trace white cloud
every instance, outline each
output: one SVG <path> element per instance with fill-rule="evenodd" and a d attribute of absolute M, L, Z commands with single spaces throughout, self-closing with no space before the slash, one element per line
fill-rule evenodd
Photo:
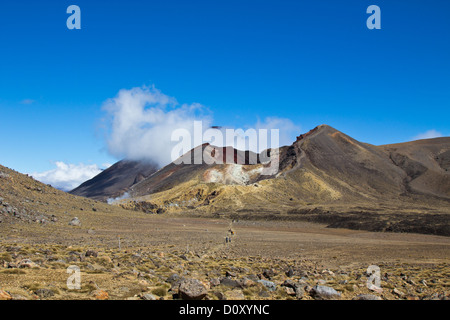
<path fill-rule="evenodd" d="M 267 117 L 262 123 L 259 119 L 255 125 L 255 129 L 279 129 L 279 140 L 280 146 L 291 145 L 295 140 L 297 135 L 299 135 L 301 129 L 300 126 L 296 125 L 289 119 L 285 118 L 271 117 Z"/>
<path fill-rule="evenodd" d="M 103 169 L 106 169 L 112 166 L 112 164 L 110 163 L 103 163 L 102 166 Z"/>
<path fill-rule="evenodd" d="M 106 123 L 107 144 L 109 153 L 116 157 L 136 160 L 149 159 L 161 166 L 165 166 L 173 160 L 171 156 L 172 151 L 179 141 L 171 141 L 172 134 L 177 128 L 189 133 L 191 141 L 186 144 L 184 140 L 181 144 L 190 146 L 182 149 L 186 152 L 201 143 L 209 142 L 206 138 L 199 143 L 194 136 L 194 121 L 202 121 L 202 134 L 211 127 L 212 119 L 212 113 L 199 103 L 179 105 L 175 99 L 164 94 L 156 88 L 143 86 L 130 89 L 123 89 L 118 92 L 117 96 L 106 101 L 103 105 L 103 110 L 107 112 Z M 300 128 L 292 123 L 289 119 L 273 117 L 268 117 L 262 121 L 258 120 L 256 123 L 247 125 L 245 129 L 270 129 L 279 129 L 280 146 L 289 145 L 295 140 L 296 135 L 300 132 Z M 246 149 L 258 152 L 267 149 L 248 143 Z M 234 147 L 245 145 L 245 136 L 238 136 Z M 231 145 L 227 142 L 212 141 L 216 146 Z M 223 137 L 226 137 L 225 131 L 227 128 L 222 127 L 217 129 L 223 133 Z M 270 137 L 268 143 L 270 148 Z"/>
<path fill-rule="evenodd" d="M 232 146 L 240 150 L 250 150 L 258 153 L 270 148 L 275 148 L 287 145 L 291 145 L 295 140 L 296 135 L 300 132 L 300 127 L 293 124 L 293 123 L 290 119 L 274 117 L 266 117 L 263 122 L 259 120 L 252 125 L 247 125 L 240 131 L 235 128 L 235 139 L 232 141 L 228 141 L 226 131 L 233 128 L 220 127 L 218 129 L 221 133 L 223 141 L 213 141 L 213 145 L 220 147 L 225 146 Z M 272 141 L 272 131 L 274 129 L 278 130 L 278 136 L 273 137 L 275 140 Z M 267 129 L 265 137 L 263 132 L 260 137 L 260 129 Z M 254 136 L 252 136 L 252 132 L 248 130 L 254 129 Z M 259 138 L 266 139 L 265 142 Z"/>
<path fill-rule="evenodd" d="M 412 140 L 428 139 L 440 137 L 444 136 L 439 132 L 433 129 L 425 132 L 417 135 L 418 136 L 413 137 Z"/>
<path fill-rule="evenodd" d="M 176 129 L 185 129 L 192 133 L 195 120 L 202 120 L 205 128 L 210 125 L 211 119 L 206 108 L 198 103 L 179 105 L 174 98 L 168 96 L 153 87 L 138 87 L 128 90 L 124 89 L 120 90 L 116 97 L 105 102 L 103 108 L 108 114 L 108 132 L 107 142 L 109 152 L 116 157 L 138 160 L 143 159 L 149 159 L 161 166 L 167 165 L 171 160 L 171 149 L 176 143 L 171 141 L 172 132 Z"/>
<path fill-rule="evenodd" d="M 125 192 L 125 193 L 118 197 L 114 198 L 108 198 L 107 201 L 108 204 L 114 204 L 121 201 L 122 200 L 130 198 L 130 196 L 128 192 Z"/>
<path fill-rule="evenodd" d="M 55 162 L 56 168 L 51 170 L 39 173 L 32 173 L 31 176 L 37 180 L 43 183 L 52 185 L 54 187 L 64 191 L 69 191 L 77 187 L 82 183 L 92 178 L 103 170 L 95 164 L 88 165 L 80 163 L 81 164 L 67 164 L 60 161 Z"/>

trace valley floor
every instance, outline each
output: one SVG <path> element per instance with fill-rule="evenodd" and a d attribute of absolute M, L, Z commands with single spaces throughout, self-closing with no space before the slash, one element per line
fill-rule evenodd
<path fill-rule="evenodd" d="M 323 225 L 298 221 L 256 221 L 198 218 L 175 215 L 152 215 L 130 212 L 131 217 L 123 215 L 124 210 L 106 213 L 80 214 L 81 226 L 70 226 L 66 223 L 40 225 L 33 223 L 0 224 L 0 288 L 8 298 L 21 299 L 171 299 L 180 297 L 180 283 L 185 279 L 198 279 L 206 290 L 206 299 L 307 299 L 322 298 L 313 287 L 320 285 L 333 288 L 340 294 L 328 298 L 352 299 L 363 294 L 368 294 L 386 299 L 442 299 L 450 296 L 450 238 L 441 236 L 364 231 L 327 228 Z M 366 284 L 368 277 L 366 270 L 371 264 L 380 267 L 381 290 L 369 290 Z M 78 266 L 81 272 L 81 289 L 67 289 L 68 266 Z M 226 236 L 231 236 L 231 242 L 225 243 Z M 230 227 L 234 234 L 229 233 Z"/>

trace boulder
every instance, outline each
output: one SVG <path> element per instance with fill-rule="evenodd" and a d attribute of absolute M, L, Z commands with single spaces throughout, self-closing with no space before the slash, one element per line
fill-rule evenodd
<path fill-rule="evenodd" d="M 258 280 L 258 283 L 260 283 L 264 285 L 269 291 L 275 291 L 276 289 L 276 284 L 274 282 L 266 280 Z"/>
<path fill-rule="evenodd" d="M 352 299 L 353 300 L 383 300 L 378 296 L 370 294 L 361 294 L 357 296 Z"/>
<path fill-rule="evenodd" d="M 326 286 L 318 285 L 313 287 L 310 291 L 311 296 L 318 300 L 335 300 L 340 298 L 341 294 L 334 289 L 330 287 Z"/>
<path fill-rule="evenodd" d="M 29 259 L 23 259 L 18 263 L 18 267 L 21 268 L 38 268 L 39 266 L 35 263 Z"/>
<path fill-rule="evenodd" d="M 225 292 L 224 297 L 225 295 L 225 300 L 245 300 L 245 297 L 242 291 L 243 290 L 235 289 L 230 291 Z"/>
<path fill-rule="evenodd" d="M 74 226 L 81 226 L 81 222 L 78 217 L 74 217 L 69 223 L 69 225 Z"/>
<path fill-rule="evenodd" d="M 85 254 L 86 257 L 97 257 L 98 255 L 98 253 L 96 251 L 92 250 L 87 250 Z"/>
<path fill-rule="evenodd" d="M 207 294 L 207 289 L 202 282 L 196 279 L 187 279 L 183 281 L 182 281 L 180 285 L 178 290 L 180 295 L 182 299 L 189 300 L 200 300 L 204 298 Z"/>
<path fill-rule="evenodd" d="M 48 298 L 54 296 L 54 292 L 52 290 L 48 289 L 39 289 L 34 292 L 34 293 L 41 298 Z"/>
<path fill-rule="evenodd" d="M 220 279 L 220 284 L 234 288 L 241 288 L 242 286 L 241 282 L 240 281 L 231 279 L 227 277 Z"/>

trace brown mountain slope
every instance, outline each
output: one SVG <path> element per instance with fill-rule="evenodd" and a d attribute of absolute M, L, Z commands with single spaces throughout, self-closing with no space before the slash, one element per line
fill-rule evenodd
<path fill-rule="evenodd" d="M 131 187 L 131 194 L 136 197 L 144 196 L 175 188 L 180 184 L 194 182 L 198 184 L 215 184 L 225 186 L 251 186 L 255 194 L 264 189 L 255 189 L 255 183 L 267 180 L 263 185 L 277 185 L 275 192 L 280 201 L 285 200 L 281 191 L 285 189 L 286 196 L 308 202 L 312 201 L 324 203 L 329 201 L 384 200 L 395 200 L 402 196 L 421 194 L 450 200 L 450 190 L 448 186 L 450 179 L 450 174 L 447 169 L 450 150 L 450 138 L 435 139 L 394 145 L 378 146 L 362 143 L 327 125 L 322 125 L 299 137 L 291 146 L 280 148 L 279 171 L 270 175 L 261 175 L 264 165 L 260 163 L 239 165 L 234 163 L 215 164 L 209 165 L 207 159 L 201 164 L 170 164 L 148 178 Z M 221 150 L 220 148 L 207 146 L 215 150 Z"/>
<path fill-rule="evenodd" d="M 130 190 L 131 200 L 121 202 L 123 206 L 142 209 L 142 203 L 151 203 L 147 207 L 152 212 L 180 211 L 191 211 L 198 214 L 206 213 L 245 216 L 302 218 L 329 223 L 330 225 L 381 230 L 404 230 L 398 227 L 413 219 L 415 226 L 433 224 L 433 220 L 445 231 L 424 231 L 443 233 L 447 233 L 450 198 L 448 166 L 450 150 L 450 138 L 444 138 L 410 142 L 396 145 L 376 146 L 360 142 L 327 125 L 322 125 L 301 136 L 290 146 L 270 151 L 274 154 L 279 151 L 279 171 L 268 175 L 262 174 L 269 165 L 261 163 L 243 165 L 234 163 L 189 165 L 185 164 L 177 165 L 173 163 L 163 168 L 153 175 L 132 186 Z M 428 216 L 412 217 L 417 213 L 437 213 L 437 217 Z M 361 226 L 361 217 L 371 226 Z M 397 213 L 403 213 L 401 220 Z M 207 146 L 216 151 L 217 147 Z"/>
<path fill-rule="evenodd" d="M 123 209 L 90 199 L 73 195 L 44 184 L 27 175 L 22 174 L 13 170 L 0 165 L 0 236 L 5 229 L 10 230 L 15 227 L 20 231 L 32 233 L 39 231 L 43 232 L 43 241 L 45 237 L 52 238 L 56 237 L 56 233 L 51 233 L 60 228 L 65 230 L 59 237 L 66 238 L 70 236 L 64 228 L 68 228 L 68 224 L 76 217 L 80 220 L 85 233 L 90 228 L 100 228 L 111 223 L 112 218 L 131 216 L 136 216 L 131 212 Z M 50 229 L 54 231 L 49 232 Z"/>
<path fill-rule="evenodd" d="M 85 182 L 70 192 L 71 194 L 88 197 L 96 200 L 105 201 L 109 198 L 114 198 L 118 197 L 128 190 L 129 187 L 156 172 L 157 168 L 156 164 L 144 161 L 139 161 L 123 160 L 116 163 L 93 178 Z"/>
<path fill-rule="evenodd" d="M 406 175 L 404 182 L 406 189 L 411 192 L 437 196 L 437 197 L 450 198 L 450 150 L 449 146 L 450 142 L 450 138 L 438 138 L 421 140 L 398 144 L 386 145 L 381 147 L 389 157 L 393 163 L 403 170 Z"/>
<path fill-rule="evenodd" d="M 189 279 L 195 279 L 205 284 L 224 279 L 240 284 L 252 277 L 256 280 L 263 275 L 277 286 L 276 291 L 268 291 L 262 283 L 254 283 L 245 291 L 245 299 L 291 299 L 284 286 L 286 282 L 306 281 L 312 286 L 323 282 L 339 291 L 342 299 L 353 299 L 362 294 L 374 293 L 364 286 L 352 286 L 348 289 L 345 284 L 366 274 L 367 266 L 373 264 L 382 266 L 383 273 L 389 274 L 388 282 L 383 282 L 383 299 L 407 299 L 385 288 L 399 287 L 414 294 L 414 299 L 432 299 L 448 297 L 448 256 L 450 239 L 427 235 L 378 234 L 351 230 L 329 230 L 322 225 L 298 221 L 234 221 L 226 219 L 192 218 L 181 215 L 152 215 L 127 210 L 101 202 L 69 194 L 40 183 L 30 177 L 0 166 L 0 294 L 4 300 L 91 300 L 108 298 L 112 300 L 148 300 L 148 293 L 166 300 L 179 299 L 178 289 L 174 284 L 174 275 L 179 275 L 181 282 L 187 274 Z M 217 299 L 217 289 L 228 299 L 236 299 L 236 287 L 223 284 L 219 286 L 206 286 L 208 300 Z M 81 289 L 75 290 L 68 286 L 74 265 L 81 271 Z M 304 300 L 314 299 L 314 293 L 306 290 L 298 298 Z M 234 231 L 232 242 L 225 242 L 224 237 L 229 235 L 230 226 Z M 70 224 L 76 216 L 82 225 Z M 404 274 L 408 274 L 408 288 L 405 287 Z M 430 228 L 429 232 L 442 231 Z"/>

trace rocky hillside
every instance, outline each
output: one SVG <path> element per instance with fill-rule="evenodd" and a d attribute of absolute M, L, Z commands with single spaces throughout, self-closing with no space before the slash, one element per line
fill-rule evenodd
<path fill-rule="evenodd" d="M 307 133 L 299 136 L 293 145 L 270 151 L 272 156 L 279 152 L 279 170 L 268 175 L 261 174 L 271 166 L 261 161 L 259 155 L 257 163 L 248 164 L 249 153 L 243 158 L 244 163 L 235 161 L 218 164 L 209 164 L 208 158 L 201 164 L 170 164 L 147 178 L 131 186 L 128 192 L 132 198 L 122 202 L 122 206 L 156 213 L 193 211 L 199 214 L 230 215 L 236 214 L 247 218 L 257 216 L 300 218 L 326 222 L 338 226 L 376 230 L 408 231 L 445 234 L 449 231 L 447 217 L 450 199 L 450 174 L 449 170 L 450 138 L 442 138 L 417 141 L 393 145 L 376 146 L 360 142 L 327 125 L 321 125 Z M 401 227 L 415 220 L 414 226 L 426 225 L 434 229 L 425 231 L 415 227 Z M 202 151 L 225 152 L 220 148 L 203 144 Z M 392 218 L 399 212 L 404 213 L 403 218 Z M 429 214 L 416 217 L 416 212 Z M 429 225 L 437 224 L 438 231 Z"/>
<path fill-rule="evenodd" d="M 16 225 L 29 226 L 31 231 L 35 230 L 34 226 L 38 225 L 44 228 L 49 225 L 58 226 L 67 226 L 72 220 L 95 221 L 102 217 L 107 220 L 108 216 L 115 214 L 124 215 L 128 212 L 120 208 L 110 206 L 105 203 L 69 194 L 37 181 L 31 177 L 20 173 L 0 165 L 0 227 L 9 228 L 6 226 Z"/>
<path fill-rule="evenodd" d="M 123 160 L 116 163 L 93 178 L 85 182 L 70 192 L 72 194 L 87 197 L 101 201 L 107 201 L 108 198 L 115 198 L 120 196 L 127 191 L 129 187 L 146 178 L 158 170 L 157 164 L 145 161 L 139 161 Z"/>

